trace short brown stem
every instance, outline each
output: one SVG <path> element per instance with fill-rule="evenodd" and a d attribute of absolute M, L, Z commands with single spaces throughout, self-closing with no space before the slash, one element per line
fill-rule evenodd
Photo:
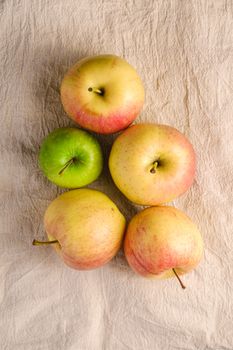
<path fill-rule="evenodd" d="M 65 163 L 64 167 L 60 170 L 58 174 L 61 175 L 62 175 L 65 170 L 73 163 L 74 163 L 75 159 L 76 158 L 72 158 L 67 162 Z"/>
<path fill-rule="evenodd" d="M 186 288 L 182 281 L 181 280 L 175 269 L 174 268 L 172 269 L 180 284 L 183 290 L 184 289 Z"/>
<path fill-rule="evenodd" d="M 93 88 L 92 87 L 88 88 L 89 93 L 90 92 L 93 92 L 97 94 L 102 95 L 104 94 L 104 90 L 103 89 L 95 88 L 96 87 Z"/>
<path fill-rule="evenodd" d="M 36 246 L 43 245 L 48 245 L 52 244 L 59 243 L 58 240 L 46 241 L 39 241 L 34 239 L 32 243 L 32 245 Z"/>
<path fill-rule="evenodd" d="M 156 168 L 158 167 L 158 163 L 156 160 L 155 163 L 154 161 L 150 170 L 150 173 L 154 174 L 155 172 L 156 174 Z"/>

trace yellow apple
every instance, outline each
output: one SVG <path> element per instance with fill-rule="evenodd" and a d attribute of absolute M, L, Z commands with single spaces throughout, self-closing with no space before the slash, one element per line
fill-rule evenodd
<path fill-rule="evenodd" d="M 120 190 L 130 201 L 143 205 L 156 205 L 168 202 L 184 193 L 191 185 L 194 179 L 195 171 L 195 154 L 192 145 L 185 136 L 176 129 L 167 125 L 151 124 L 137 124 L 124 131 L 115 141 L 112 147 L 109 159 L 109 168 L 113 179 L 116 185 Z"/>
<path fill-rule="evenodd" d="M 181 211 L 173 207 L 164 206 L 152 207 L 145 209 L 134 216 L 127 229 L 124 244 L 124 250 L 128 262 L 134 271 L 145 277 L 151 277 L 159 279 L 178 276 L 189 272 L 195 268 L 201 259 L 203 251 L 203 243 L 201 235 L 195 224 Z"/>
<path fill-rule="evenodd" d="M 61 99 L 66 113 L 76 122 L 84 128 L 100 133 L 107 134 L 119 131 L 127 127 L 139 114 L 144 102 L 144 90 L 142 82 L 135 69 L 123 59 L 114 55 L 102 55 L 85 58 L 76 63 L 67 73 L 64 78 L 61 85 Z"/>
<path fill-rule="evenodd" d="M 121 245 L 125 228 L 125 219 L 115 204 L 103 193 L 99 191 L 88 189 L 77 189 L 65 193 L 56 198 L 49 206 L 46 211 L 44 219 L 44 224 L 49 240 L 48 242 L 33 241 L 33 245 L 52 244 L 60 256 L 68 266 L 77 269 L 86 270 L 96 268 L 106 263 L 114 257 Z"/>

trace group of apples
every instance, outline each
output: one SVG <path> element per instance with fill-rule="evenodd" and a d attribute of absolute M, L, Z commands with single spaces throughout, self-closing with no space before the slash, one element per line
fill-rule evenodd
<path fill-rule="evenodd" d="M 48 236 L 48 242 L 33 240 L 33 245 L 52 244 L 67 265 L 73 268 L 85 270 L 100 267 L 115 256 L 124 239 L 124 250 L 127 261 L 133 270 L 146 277 L 163 278 L 176 276 L 183 288 L 185 288 L 179 276 L 192 270 L 200 261 L 203 251 L 203 244 L 201 236 L 195 224 L 182 212 L 174 207 L 162 205 L 183 194 L 192 184 L 195 173 L 195 155 L 192 145 L 183 134 L 170 126 L 154 124 L 139 124 L 128 127 L 140 112 L 144 101 L 144 90 L 142 82 L 134 68 L 123 59 L 112 54 L 85 58 L 72 67 L 64 77 L 61 87 L 61 99 L 65 110 L 72 119 L 84 128 L 98 133 L 109 134 L 125 129 L 116 139 L 112 147 L 109 158 L 109 169 L 114 182 L 119 189 L 131 202 L 149 207 L 137 213 L 126 227 L 126 220 L 113 201 L 100 191 L 80 188 L 89 184 L 99 176 L 103 167 L 103 157 L 100 145 L 94 136 L 84 130 L 76 128 L 59 128 L 45 138 L 41 146 L 39 156 L 40 167 L 49 180 L 61 187 L 73 189 L 57 197 L 47 208 L 44 219 L 45 229 Z"/>

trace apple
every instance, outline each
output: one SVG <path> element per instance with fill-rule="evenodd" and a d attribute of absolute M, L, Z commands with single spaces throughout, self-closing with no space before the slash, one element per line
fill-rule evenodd
<path fill-rule="evenodd" d="M 99 56 L 87 57 L 78 62 L 68 71 L 63 80 L 61 86 L 61 98 L 63 106 L 67 114 L 76 122 L 84 128 L 100 133 L 105 134 L 113 133 L 123 129 L 130 125 L 137 116 L 142 108 L 144 100 L 144 88 L 141 80 L 134 68 L 122 58 L 114 55 L 101 55 Z"/>
<path fill-rule="evenodd" d="M 96 268 L 105 264 L 115 256 L 121 245 L 125 229 L 125 219 L 115 204 L 104 193 L 90 189 L 77 189 L 65 193 L 56 198 L 49 206 L 46 211 L 44 218 L 45 229 L 47 233 L 49 241 L 45 242 L 34 240 L 32 245 L 52 244 L 60 256 L 67 265 L 75 269 L 86 270 Z"/>
<path fill-rule="evenodd" d="M 92 182 L 97 179 L 101 172 L 103 167 L 103 159 L 101 147 L 96 139 L 86 131 L 75 128 L 59 128 L 52 132 L 43 140 L 39 154 L 39 164 L 45 176 L 52 182 L 59 186 L 66 188 L 75 188 L 82 187 Z"/>
<path fill-rule="evenodd" d="M 121 134 L 115 141 L 110 152 L 109 163 L 110 172 L 116 185 L 120 190 L 130 201 L 143 205 L 156 205 L 170 201 L 184 193 L 191 185 L 194 179 L 195 171 L 195 154 L 192 145 L 185 136 L 176 129 L 167 125 L 151 124 L 139 124 L 130 127 Z"/>
<path fill-rule="evenodd" d="M 176 276 L 184 287 L 179 277 L 195 268 L 201 259 L 203 251 L 203 244 L 201 235 L 196 226 L 183 212 L 173 207 L 165 206 L 146 208 L 134 216 L 130 222 L 127 229 L 124 244 L 124 250 L 128 263 L 134 271 L 145 277 L 153 277 L 158 279 Z"/>

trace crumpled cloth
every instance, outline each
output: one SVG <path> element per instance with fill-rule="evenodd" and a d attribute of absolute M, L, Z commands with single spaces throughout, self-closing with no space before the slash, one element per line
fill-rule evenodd
<path fill-rule="evenodd" d="M 2 0 L 0 4 L 0 80 L 1 84 L 0 95 L 1 106 L 0 131 L 1 162 L 0 183 L 1 192 L 0 225 L 0 350 L 185 350 L 233 350 L 233 344 L 233 176 L 233 4 L 231 0 L 159 0 L 118 0 Z M 67 118 L 60 101 L 59 88 L 62 77 L 70 66 L 84 56 L 109 53 L 121 55 L 136 68 L 143 80 L 146 92 L 146 100 L 142 113 L 135 123 L 150 122 L 168 124 L 179 129 L 191 140 L 197 154 L 198 166 L 195 182 L 189 191 L 171 204 L 186 212 L 199 227 L 205 242 L 204 258 L 196 270 L 182 277 L 187 288 L 184 292 L 175 279 L 160 281 L 147 280 L 133 273 L 127 265 L 122 251 L 106 266 L 89 272 L 75 271 L 65 266 L 51 247 L 32 247 L 32 238 L 45 239 L 43 216 L 47 206 L 62 191 L 45 179 L 38 166 L 38 150 L 42 139 L 55 128 L 75 124 Z M 106 166 L 102 176 L 89 187 L 102 190 L 112 198 L 129 220 L 141 208 L 133 205 L 116 189 L 107 169 L 107 159 L 114 136 L 97 136 L 104 149 Z"/>

